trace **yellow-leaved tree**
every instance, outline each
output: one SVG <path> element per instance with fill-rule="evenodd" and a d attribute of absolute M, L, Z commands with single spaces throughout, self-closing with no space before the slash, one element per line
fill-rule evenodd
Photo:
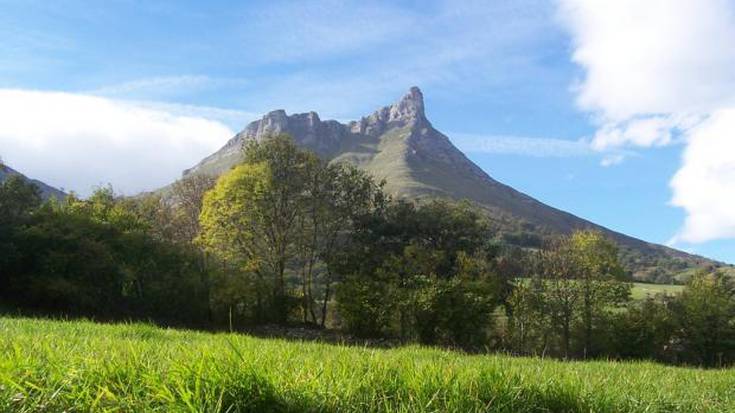
<path fill-rule="evenodd" d="M 267 230 L 267 223 L 262 213 L 267 192 L 270 188 L 268 167 L 263 163 L 249 164 L 245 163 L 234 168 L 219 179 L 213 189 L 205 194 L 200 219 L 201 231 L 197 241 L 208 251 L 220 259 L 224 265 L 235 265 L 234 271 L 223 271 L 223 277 L 254 277 L 254 279 L 239 280 L 229 283 L 243 287 L 251 287 L 255 294 L 255 310 L 257 315 L 264 315 L 268 310 L 267 306 L 270 301 L 268 296 L 269 273 L 263 266 L 262 259 L 264 255 L 263 251 L 268 248 L 262 235 Z"/>

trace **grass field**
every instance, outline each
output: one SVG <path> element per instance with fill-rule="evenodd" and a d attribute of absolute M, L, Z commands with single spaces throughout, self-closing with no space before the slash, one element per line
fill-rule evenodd
<path fill-rule="evenodd" d="M 681 285 L 661 284 L 634 283 L 631 295 L 634 300 L 642 300 L 649 296 L 654 296 L 658 294 L 664 294 L 673 295 L 681 293 L 685 287 Z"/>
<path fill-rule="evenodd" d="M 145 324 L 100 325 L 89 322 L 66 322 L 3 318 L 0 322 L 0 411 L 7 412 L 120 412 L 240 412 L 244 411 L 325 412 L 641 412 L 712 412 L 735 411 L 735 372 L 666 367 L 650 363 L 590 362 L 564 362 L 494 355 L 476 356 L 418 347 L 384 350 L 260 339 L 232 334 L 213 334 L 161 329 Z"/>
<path fill-rule="evenodd" d="M 684 289 L 684 285 L 662 284 L 641 283 L 635 282 L 631 292 L 631 298 L 634 300 L 642 300 L 650 296 L 652 297 L 658 294 L 664 294 L 673 295 L 681 293 Z M 517 279 L 517 282 L 527 282 L 527 279 Z"/>

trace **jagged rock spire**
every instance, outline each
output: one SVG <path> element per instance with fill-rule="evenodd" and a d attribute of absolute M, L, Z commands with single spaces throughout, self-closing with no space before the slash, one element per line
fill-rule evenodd
<path fill-rule="evenodd" d="M 418 87 L 415 86 L 410 88 L 409 92 L 400 99 L 400 101 L 390 107 L 390 120 L 404 120 L 425 119 L 423 95 L 421 91 Z"/>
<path fill-rule="evenodd" d="M 405 126 L 429 123 L 425 117 L 423 95 L 419 88 L 414 86 L 395 104 L 381 108 L 368 117 L 363 117 L 360 121 L 350 123 L 350 132 L 372 135 L 377 135 L 383 133 L 389 126 Z"/>

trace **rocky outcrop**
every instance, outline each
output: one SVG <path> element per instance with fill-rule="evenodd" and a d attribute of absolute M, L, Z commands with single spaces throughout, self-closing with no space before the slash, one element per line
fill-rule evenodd
<path fill-rule="evenodd" d="M 418 87 L 412 87 L 406 95 L 393 105 L 383 107 L 372 114 L 357 121 L 350 122 L 346 125 L 333 120 L 321 121 L 318 114 L 313 112 L 289 115 L 283 110 L 270 111 L 259 120 L 251 123 L 233 138 L 221 149 L 192 168 L 184 171 L 184 175 L 195 173 L 203 173 L 218 174 L 228 169 L 240 161 L 242 148 L 248 140 L 258 140 L 278 134 L 289 134 L 300 145 L 307 147 L 322 156 L 332 158 L 338 156 L 346 141 L 354 141 L 364 137 L 378 137 L 390 129 L 407 127 L 417 129 L 424 127 L 433 129 L 425 116 L 423 95 Z M 451 145 L 448 140 L 444 137 L 447 144 Z"/>
<path fill-rule="evenodd" d="M 402 97 L 400 101 L 390 106 L 383 107 L 367 117 L 363 117 L 358 121 L 349 122 L 348 127 L 351 133 L 378 136 L 383 133 L 388 129 L 394 127 L 400 128 L 408 126 L 419 126 L 424 124 L 429 125 L 428 121 L 425 116 L 424 107 L 423 95 L 418 87 L 412 87 L 406 95 Z"/>

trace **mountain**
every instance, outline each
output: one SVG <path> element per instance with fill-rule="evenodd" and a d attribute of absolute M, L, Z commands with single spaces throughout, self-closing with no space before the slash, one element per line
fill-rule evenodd
<path fill-rule="evenodd" d="M 398 197 L 416 199 L 443 197 L 455 199 L 469 199 L 485 210 L 508 242 L 527 247 L 537 247 L 545 237 L 568 233 L 576 229 L 591 228 L 600 230 L 619 243 L 623 261 L 634 276 L 640 280 L 667 282 L 703 265 L 716 266 L 720 263 L 663 246 L 650 243 L 616 232 L 547 205 L 492 178 L 457 149 L 445 135 L 435 129 L 425 115 L 423 96 L 418 87 L 414 87 L 395 104 L 381 108 L 369 116 L 345 124 L 332 120 L 322 121 L 316 112 L 288 115 L 282 110 L 271 111 L 260 120 L 251 123 L 218 151 L 204 159 L 194 167 L 185 171 L 183 175 L 198 174 L 219 175 L 241 161 L 243 144 L 249 140 L 259 140 L 275 134 L 285 133 L 291 135 L 296 143 L 334 162 L 349 162 L 387 182 L 386 191 Z"/>
<path fill-rule="evenodd" d="M 5 165 L 0 164 L 0 183 L 4 182 L 9 176 L 15 175 L 20 176 L 26 180 L 37 185 L 44 199 L 55 198 L 59 199 L 63 198 L 67 195 L 62 191 L 44 183 L 40 181 L 26 177 L 26 176 Z"/>

